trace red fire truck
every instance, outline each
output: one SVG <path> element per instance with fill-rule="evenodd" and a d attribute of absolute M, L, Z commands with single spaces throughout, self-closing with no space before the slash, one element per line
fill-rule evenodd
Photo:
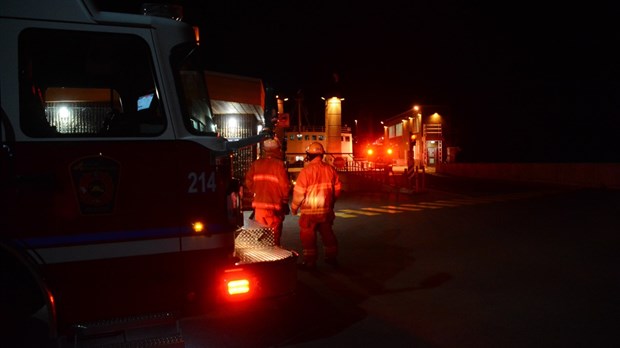
<path fill-rule="evenodd" d="M 380 169 L 390 169 L 393 165 L 395 161 L 393 148 L 382 143 L 374 142 L 376 143 L 368 144 L 365 150 L 366 158 L 369 168 Z"/>
<path fill-rule="evenodd" d="M 237 181 L 232 176 L 232 152 L 264 139 L 263 135 L 232 142 L 219 136 L 205 85 L 202 48 L 197 42 L 194 28 L 171 15 L 150 15 L 148 7 L 143 14 L 100 12 L 90 0 L 4 0 L 0 5 L 0 141 L 0 330 L 11 330 L 34 320 L 45 322 L 51 340 L 69 337 L 82 339 L 105 332 L 105 322 L 115 327 L 197 314 L 229 299 L 247 300 L 291 294 L 296 282 L 296 253 L 270 245 L 267 231 L 244 227 Z"/>

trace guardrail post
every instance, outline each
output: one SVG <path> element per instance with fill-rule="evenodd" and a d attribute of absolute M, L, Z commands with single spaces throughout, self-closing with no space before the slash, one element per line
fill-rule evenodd
<path fill-rule="evenodd" d="M 408 188 L 412 189 L 413 190 L 414 189 L 415 169 L 414 165 L 409 163 L 407 171 L 404 173 L 406 176 L 406 181 Z"/>
<path fill-rule="evenodd" d="M 414 174 L 415 180 L 415 192 L 419 192 L 419 169 L 416 165 L 415 170 L 415 176 Z"/>

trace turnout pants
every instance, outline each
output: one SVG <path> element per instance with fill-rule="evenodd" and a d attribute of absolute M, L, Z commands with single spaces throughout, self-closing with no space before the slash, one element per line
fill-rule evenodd
<path fill-rule="evenodd" d="M 308 264 L 315 264 L 318 258 L 317 237 L 317 232 L 320 236 L 324 250 L 324 255 L 326 259 L 336 259 L 338 252 L 338 243 L 335 235 L 333 231 L 333 219 L 327 219 L 323 216 L 317 217 L 305 215 L 301 215 L 299 222 L 301 243 L 303 248 L 303 254 L 304 262 Z"/>

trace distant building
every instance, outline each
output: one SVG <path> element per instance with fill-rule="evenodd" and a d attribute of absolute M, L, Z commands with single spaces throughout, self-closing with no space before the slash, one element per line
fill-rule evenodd
<path fill-rule="evenodd" d="M 284 132 L 284 140 L 286 143 L 286 160 L 290 167 L 302 167 L 305 159 L 305 150 L 312 142 L 318 142 L 322 144 L 326 151 L 326 155 L 325 160 L 338 168 L 342 168 L 350 165 L 353 161 L 353 141 L 352 132 L 350 127 L 341 125 L 341 99 L 337 97 L 333 97 L 326 100 L 325 105 L 325 124 L 318 126 L 302 126 L 295 129 L 289 129 Z M 283 104 L 279 103 L 279 108 Z"/>
<path fill-rule="evenodd" d="M 392 149 L 395 161 L 397 165 L 433 166 L 444 161 L 444 139 L 442 127 L 445 122 L 443 116 L 436 112 L 448 108 L 443 106 L 438 106 L 420 107 L 416 106 L 410 110 L 389 118 L 383 121 L 384 127 L 384 145 L 388 146 Z"/>

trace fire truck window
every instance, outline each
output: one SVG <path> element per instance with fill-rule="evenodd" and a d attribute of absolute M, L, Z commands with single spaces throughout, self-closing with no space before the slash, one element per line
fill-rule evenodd
<path fill-rule="evenodd" d="M 20 78 L 19 82 L 20 90 L 20 121 L 23 131 L 28 135 L 34 137 L 40 137 L 55 136 L 57 133 L 56 129 L 50 123 L 46 113 L 46 106 L 44 90 L 35 78 L 33 70 L 33 58 L 29 56 L 23 56 L 20 65 Z"/>
<path fill-rule="evenodd" d="M 31 137 L 149 137 L 160 135 L 166 128 L 166 118 L 162 110 L 149 47 L 143 39 L 134 35 L 80 31 L 37 29 L 27 29 L 20 36 L 19 43 L 20 65 L 20 115 L 22 132 Z"/>

